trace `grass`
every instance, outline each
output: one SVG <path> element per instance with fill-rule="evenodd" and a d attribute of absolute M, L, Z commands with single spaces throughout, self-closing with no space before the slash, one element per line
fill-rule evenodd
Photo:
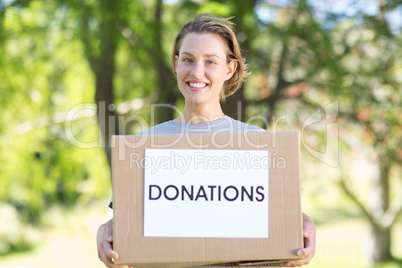
<path fill-rule="evenodd" d="M 58 208 L 54 208 L 46 212 L 44 227 L 41 233 L 42 242 L 38 247 L 31 251 L 11 254 L 0 258 L 0 268 L 61 268 L 74 267 L 79 268 L 106 267 L 98 260 L 96 246 L 96 234 L 98 226 L 104 221 L 106 212 L 105 204 L 108 202 L 104 200 L 89 207 L 76 208 L 72 211 L 66 211 Z M 311 263 L 305 267 L 316 268 L 360 268 L 371 267 L 367 259 L 365 250 L 369 235 L 369 227 L 361 218 L 352 217 L 348 218 L 338 218 L 338 220 L 329 220 L 317 225 L 317 252 Z M 374 268 L 393 268 L 402 267 L 402 261 L 392 262 L 374 266 Z M 402 258 L 402 242 L 395 238 L 394 253 L 398 258 Z M 402 237 L 402 224 L 399 224 L 395 230 L 395 237 Z"/>
<path fill-rule="evenodd" d="M 96 246 L 96 235 L 97 229 L 101 223 L 103 223 L 105 218 L 107 201 L 102 201 L 95 204 L 90 207 L 76 208 L 72 211 L 68 211 L 58 208 L 53 208 L 46 212 L 45 214 L 41 236 L 42 243 L 33 250 L 26 252 L 10 254 L 0 258 L 0 268 L 48 268 L 95 267 L 106 267 L 98 260 Z"/>
<path fill-rule="evenodd" d="M 360 218 L 353 217 L 351 218 L 341 219 L 337 221 L 329 222 L 325 224 L 317 226 L 317 249 L 316 254 L 312 261 L 308 266 L 312 268 L 336 268 L 340 267 L 345 268 L 363 268 L 367 267 L 378 268 L 393 268 L 402 267 L 402 261 L 398 260 L 394 262 L 383 263 L 375 265 L 371 264 L 368 258 L 368 244 L 370 237 L 370 228 L 368 224 Z M 393 250 L 393 254 L 399 257 L 402 255 L 402 242 L 398 239 L 394 239 Z M 402 229 L 402 224 L 398 224 L 394 230 L 394 238 L 401 237 Z"/>

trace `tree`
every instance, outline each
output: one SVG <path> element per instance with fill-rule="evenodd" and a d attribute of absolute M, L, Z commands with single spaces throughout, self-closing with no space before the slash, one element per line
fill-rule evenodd
<path fill-rule="evenodd" d="M 340 110 L 340 116 L 350 128 L 349 132 L 345 137 L 342 131 L 340 137 L 351 149 L 359 150 L 351 143 L 349 134 L 354 133 L 364 141 L 363 148 L 373 148 L 372 152 L 379 172 L 377 177 L 373 176 L 374 196 L 376 201 L 371 208 L 368 201 L 363 201 L 350 182 L 350 172 L 341 169 L 340 186 L 357 206 L 370 224 L 372 229 L 373 243 L 371 257 L 374 262 L 388 261 L 392 259 L 391 250 L 391 230 L 402 210 L 402 202 L 398 196 L 392 196 L 390 190 L 396 182 L 391 176 L 391 171 L 400 167 L 402 160 L 399 151 L 399 141 L 401 140 L 400 123 L 402 99 L 398 93 L 401 89 L 399 81 L 394 71 L 398 66 L 395 56 L 401 53 L 397 45 L 400 41 L 400 35 L 391 33 L 389 24 L 385 19 L 385 14 L 394 8 L 390 5 L 382 5 L 378 13 L 372 16 L 359 14 L 364 18 L 364 23 L 359 23 L 352 18 L 344 22 L 340 22 L 331 34 L 330 39 L 333 47 L 341 46 L 344 50 L 340 52 L 333 50 L 329 52 L 334 63 L 329 71 L 335 70 L 334 75 L 329 77 L 326 87 L 331 96 L 345 103 Z M 357 65 L 350 65 L 351 60 L 361 63 Z M 302 94 L 301 100 L 309 103 Z M 336 85 L 337 90 L 331 89 L 331 85 Z"/>
<path fill-rule="evenodd" d="M 64 111 L 71 108 L 72 99 L 82 103 L 91 92 L 83 83 L 77 82 L 77 76 L 81 81 L 90 79 L 79 54 L 75 49 L 77 44 L 73 38 L 69 28 L 65 31 L 63 26 L 68 14 L 54 2 L 30 1 L 15 1 L 6 6 L 4 23 L 2 33 L 0 75 L 2 82 L 0 86 L 0 101 L 2 105 L 0 155 L 2 166 L 0 171 L 1 181 L 1 202 L 9 203 L 16 208 L 22 221 L 37 225 L 40 221 L 40 213 L 46 208 L 56 203 L 68 207 L 78 203 L 84 203 L 93 198 L 107 194 L 107 189 L 98 187 L 104 184 L 104 168 L 98 164 L 102 162 L 95 150 L 82 150 L 71 145 L 66 137 L 67 122 Z M 93 121 L 84 119 L 79 121 L 87 128 L 84 134 L 78 123 L 73 130 L 79 138 L 87 139 L 93 131 Z M 92 162 L 85 162 L 91 154 Z"/>
<path fill-rule="evenodd" d="M 172 90 L 176 84 L 172 70 L 167 62 L 162 43 L 163 24 L 162 20 L 163 8 L 162 0 L 156 0 L 154 7 L 148 6 L 149 9 L 154 8 L 154 15 L 148 22 L 145 16 L 141 17 L 150 27 L 150 33 L 145 29 L 139 32 L 131 22 L 130 17 L 139 15 L 141 10 L 144 10 L 141 3 L 136 4 L 120 1 L 116 4 L 109 1 L 101 1 L 97 4 L 85 4 L 81 9 L 82 3 L 77 3 L 72 7 L 81 10 L 79 17 L 81 27 L 79 31 L 80 36 L 85 49 L 85 53 L 95 77 L 96 88 L 95 101 L 98 107 L 97 112 L 105 150 L 109 165 L 111 165 L 111 136 L 120 133 L 120 130 L 126 131 L 121 126 L 120 119 L 116 113 L 116 92 L 114 83 L 116 66 L 116 56 L 119 45 L 123 40 L 122 31 L 129 31 L 126 37 L 132 49 L 139 50 L 147 55 L 154 68 L 156 82 L 151 90 L 155 89 L 157 93 L 156 103 L 167 103 L 173 105 L 176 103 L 177 97 L 176 92 Z M 175 111 L 171 109 L 165 109 L 157 112 L 156 123 L 172 119 Z M 128 6 L 134 6 L 132 10 L 136 10 L 135 14 L 126 12 Z M 143 66 L 148 63 L 142 62 Z M 91 24 L 96 26 L 91 28 Z"/>
<path fill-rule="evenodd" d="M 401 115 L 401 33 L 394 30 L 388 18 L 391 13 L 400 10 L 401 1 L 380 2 L 378 12 L 371 14 L 360 11 L 352 15 L 318 10 L 313 1 L 288 1 L 284 4 L 267 1 L 218 0 L 204 2 L 183 0 L 174 5 L 160 1 L 22 1 L 0 2 L 0 51 L 2 58 L 0 65 L 0 103 L 3 107 L 0 122 L 1 145 L 0 152 L 1 200 L 13 204 L 21 212 L 36 215 L 45 205 L 56 202 L 72 205 L 82 197 L 106 192 L 103 177 L 111 178 L 100 166 L 107 166 L 99 155 L 99 151 L 82 150 L 68 143 L 65 133 L 69 129 L 82 139 L 93 140 L 95 129 L 94 120 L 89 117 L 75 120 L 71 127 L 68 120 L 60 120 L 60 111 L 67 111 L 81 102 L 95 103 L 105 158 L 110 166 L 110 138 L 112 134 L 136 134 L 143 126 L 131 118 L 140 117 L 153 124 L 172 119 L 176 114 L 171 108 L 149 109 L 155 104 L 183 105 L 183 100 L 177 89 L 170 56 L 173 38 L 182 25 L 199 12 L 209 12 L 226 17 L 234 17 L 235 31 L 250 63 L 253 74 L 236 94 L 228 98 L 223 107 L 226 114 L 244 121 L 255 116 L 262 120 L 256 123 L 265 128 L 275 126 L 275 116 L 284 115 L 295 120 L 287 123 L 301 129 L 310 112 L 318 108 L 324 112 L 323 104 L 333 101 L 339 102 L 338 122 L 342 127 L 339 137 L 341 154 L 349 160 L 340 163 L 337 183 L 356 205 L 372 227 L 374 242 L 372 257 L 376 262 L 392 258 L 391 249 L 392 227 L 400 216 L 402 204 L 395 189 L 401 184 L 399 173 L 402 159 L 400 121 Z M 352 159 L 348 154 L 353 151 L 365 151 L 378 170 L 378 176 L 372 176 L 367 186 L 373 185 L 373 195 L 362 192 L 348 163 Z M 79 185 L 89 182 L 97 189 L 85 193 Z M 316 135 L 315 140 L 321 147 L 325 147 L 325 135 Z M 264 19 L 261 10 L 270 11 L 271 19 Z M 369 198 L 378 200 L 370 205 Z"/>
<path fill-rule="evenodd" d="M 105 150 L 109 165 L 111 167 L 111 136 L 119 133 L 118 121 L 116 116 L 114 96 L 115 58 L 116 53 L 121 35 L 121 25 L 119 25 L 122 19 L 119 15 L 123 7 L 123 1 L 113 2 L 105 0 L 100 0 L 96 6 L 84 4 L 76 3 L 75 9 L 80 10 L 79 18 L 81 29 L 79 32 L 86 56 L 95 78 L 96 91 L 95 96 L 95 102 L 97 106 L 97 112 L 99 125 L 102 135 Z M 91 24 L 96 24 L 95 29 L 90 30 Z"/>
<path fill-rule="evenodd" d="M 252 53 L 251 49 L 251 45 L 255 39 L 256 31 L 252 29 L 256 26 L 256 22 L 254 12 L 254 8 L 257 1 L 243 1 L 234 1 L 230 4 L 227 2 L 224 4 L 231 5 L 232 9 L 231 11 L 232 13 L 228 16 L 233 16 L 232 20 L 235 24 L 234 30 L 239 38 L 239 43 L 242 48 L 244 53 Z M 231 96 L 222 104 L 222 108 L 226 115 L 239 120 L 242 120 L 246 118 L 247 101 L 245 95 L 245 85 L 242 85 L 235 94 Z"/>
<path fill-rule="evenodd" d="M 391 260 L 391 230 L 402 211 L 402 200 L 396 195 L 391 193 L 392 184 L 398 185 L 396 178 L 392 178 L 392 171 L 399 170 L 402 158 L 399 143 L 401 137 L 400 124 L 402 101 L 399 93 L 401 89 L 400 80 L 396 72 L 400 67 L 398 60 L 401 52 L 399 44 L 401 36 L 391 32 L 386 14 L 402 4 L 382 4 L 378 13 L 374 15 L 361 14 L 341 20 L 337 17 L 346 15 L 329 14 L 326 21 L 320 22 L 313 15 L 314 7 L 310 6 L 304 1 L 300 1 L 297 7 L 282 8 L 282 12 L 287 15 L 281 18 L 289 23 L 273 30 L 281 33 L 277 38 L 283 41 L 281 53 L 277 62 L 276 85 L 267 98 L 256 101 L 256 104 L 263 103 L 269 107 L 270 115 L 278 103 L 293 99 L 300 101 L 302 107 L 321 107 L 323 94 L 331 99 L 340 101 L 339 116 L 345 131 L 341 131 L 340 138 L 347 150 L 367 150 L 373 158 L 378 168 L 378 177 L 373 177 L 374 196 L 377 201 L 371 208 L 368 201 L 363 201 L 362 196 L 354 185 L 350 170 L 346 162 L 341 161 L 339 185 L 357 206 L 370 224 L 372 229 L 373 241 L 371 257 L 374 262 L 378 262 Z M 351 134 L 362 140 L 357 149 L 351 140 Z M 335 23 L 334 27 L 327 29 L 322 26 L 329 21 Z M 303 70 L 304 75 L 291 77 L 299 70 Z"/>

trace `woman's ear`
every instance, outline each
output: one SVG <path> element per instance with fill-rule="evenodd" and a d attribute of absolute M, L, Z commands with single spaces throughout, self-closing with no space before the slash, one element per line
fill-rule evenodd
<path fill-rule="evenodd" d="M 231 78 L 235 72 L 237 68 L 237 64 L 238 64 L 236 60 L 231 60 L 227 65 L 227 71 L 225 79 L 225 81 L 229 80 Z"/>

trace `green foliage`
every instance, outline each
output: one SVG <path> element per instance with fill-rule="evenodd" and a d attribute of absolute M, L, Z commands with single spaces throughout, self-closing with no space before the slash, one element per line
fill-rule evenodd
<path fill-rule="evenodd" d="M 27 225 L 22 222 L 17 210 L 13 206 L 0 202 L 0 216 L 2 220 L 2 224 L 0 226 L 0 256 L 12 251 L 25 251 L 33 248 L 35 244 L 39 242 L 40 238 L 38 231 Z"/>
<path fill-rule="evenodd" d="M 304 121 L 317 110 L 324 112 L 324 105 L 337 101 L 340 105 L 336 122 L 342 127 L 338 151 L 342 158 L 338 169 L 330 168 L 303 150 L 303 176 L 306 187 L 304 195 L 310 196 L 315 209 L 323 210 L 325 202 L 337 205 L 330 208 L 335 214 L 342 210 L 347 217 L 360 212 L 343 199 L 342 188 L 333 189 L 343 177 L 357 178 L 353 164 L 365 162 L 372 172 L 363 179 L 348 180 L 348 184 L 361 204 L 368 210 L 371 190 L 382 188 L 375 174 L 389 175 L 386 180 L 391 186 L 389 200 L 397 199 L 399 193 L 402 156 L 400 146 L 402 64 L 401 33 L 393 33 L 385 19 L 387 12 L 398 10 L 399 2 L 395 1 L 381 5 L 377 15 L 358 14 L 355 18 L 328 13 L 323 20 L 316 16 L 316 10 L 305 1 L 294 1 L 286 7 L 262 1 L 196 1 L 184 0 L 172 5 L 156 1 L 84 1 L 24 1 L 12 2 L 5 8 L 5 2 L 0 0 L 0 105 L 2 109 L 0 120 L 0 202 L 10 204 L 15 210 L 11 220 L 38 223 L 44 210 L 55 203 L 67 207 L 89 204 L 92 200 L 110 194 L 110 171 L 93 107 L 103 71 L 111 76 L 111 89 L 121 134 L 134 134 L 154 123 L 150 104 L 158 102 L 168 102 L 182 108 L 183 100 L 175 84 L 170 55 L 174 36 L 183 24 L 200 12 L 211 12 L 224 17 L 234 17 L 235 29 L 253 73 L 240 93 L 245 109 L 245 121 L 253 116 L 270 120 L 270 130 L 305 129 L 304 137 L 310 148 L 322 152 L 332 148 L 326 147 L 327 134 L 338 137 L 336 133 L 327 133 L 325 126 L 303 129 Z M 263 9 L 271 13 L 271 21 L 264 20 L 256 14 Z M 264 127 L 266 122 L 255 120 L 250 122 Z M 15 249 L 11 242 L 7 242 L 3 249 Z M 326 215 L 317 213 L 323 223 Z M 82 148 L 92 143 L 97 144 L 91 148 Z M 8 236 L 4 241 L 15 241 Z M 287 120 L 278 120 L 283 115 Z"/>
<path fill-rule="evenodd" d="M 222 17 L 231 17 L 233 8 L 233 4 L 232 3 L 216 1 L 210 1 L 200 7 L 199 12 L 202 13 L 212 13 Z"/>
<path fill-rule="evenodd" d="M 66 134 L 63 115 L 79 103 L 92 103 L 93 83 L 88 67 L 82 57 L 82 49 L 73 36 L 71 29 L 64 31 L 59 27 L 63 23 L 64 15 L 57 18 L 55 14 L 63 14 L 63 11 L 50 4 L 35 2 L 18 14 L 15 8 L 8 9 L 6 14 L 5 29 L 8 37 L 4 44 L 5 52 L 2 56 L 0 92 L 1 96 L 2 114 L 0 121 L 2 139 L 0 149 L 1 168 L 0 172 L 1 184 L 0 191 L 1 201 L 8 203 L 17 208 L 21 219 L 32 223 L 39 222 L 41 212 L 53 203 L 61 203 L 67 206 L 88 202 L 94 198 L 102 196 L 111 191 L 105 185 L 109 185 L 110 173 L 104 159 L 103 151 L 99 148 L 89 149 L 81 149 L 72 145 Z M 98 139 L 96 121 L 80 119 L 73 122 L 77 139 L 92 141 Z M 52 21 L 47 25 L 46 21 Z"/>

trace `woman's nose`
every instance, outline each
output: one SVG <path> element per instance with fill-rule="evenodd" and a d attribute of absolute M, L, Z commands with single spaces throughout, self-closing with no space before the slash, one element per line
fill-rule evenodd
<path fill-rule="evenodd" d="M 191 69 L 191 74 L 195 77 L 202 77 L 204 74 L 204 66 L 202 62 L 196 62 L 193 66 L 192 71 Z"/>

